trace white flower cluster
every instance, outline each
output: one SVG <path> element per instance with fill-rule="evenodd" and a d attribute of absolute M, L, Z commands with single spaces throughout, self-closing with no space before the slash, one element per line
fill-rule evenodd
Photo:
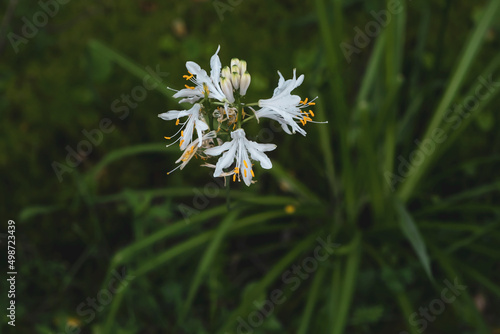
<path fill-rule="evenodd" d="M 206 163 L 204 165 L 215 169 L 214 177 L 232 176 L 234 182 L 243 180 L 248 187 L 252 182 L 254 175 L 252 161 L 259 161 L 262 168 L 267 169 L 272 168 L 272 163 L 265 153 L 276 148 L 275 144 L 263 144 L 248 140 L 242 125 L 252 119 L 269 118 L 280 123 L 284 131 L 289 134 L 299 133 L 305 136 L 306 132 L 298 123 L 305 125 L 308 121 L 313 123 L 314 112 L 308 108 L 315 104 L 314 100 L 308 101 L 307 97 L 304 101 L 298 96 L 290 93 L 304 81 L 304 75 L 297 77 L 294 69 L 292 79 L 285 80 L 279 71 L 279 81 L 272 97 L 268 99 L 262 99 L 255 103 L 244 103 L 244 99 L 251 80 L 246 61 L 233 58 L 229 66 L 222 68 L 218 54 L 220 46 L 210 60 L 211 69 L 210 75 L 197 64 L 191 61 L 185 63 L 189 74 L 183 76 L 191 85 L 186 84 L 184 89 L 178 90 L 173 96 L 181 99 L 179 103 L 187 102 L 193 105 L 189 110 L 172 110 L 158 115 L 165 120 L 176 120 L 176 125 L 182 126 L 173 137 L 164 137 L 169 140 L 176 139 L 169 146 L 178 142 L 183 153 L 176 163 L 182 163 L 177 168 L 183 169 L 193 157 L 199 157 L 204 160 L 222 155 L 215 165 Z M 252 110 L 253 115 L 247 114 L 244 108 Z M 197 138 L 192 140 L 196 129 Z M 261 108 L 254 111 L 253 106 Z M 182 123 L 179 119 L 187 117 Z"/>

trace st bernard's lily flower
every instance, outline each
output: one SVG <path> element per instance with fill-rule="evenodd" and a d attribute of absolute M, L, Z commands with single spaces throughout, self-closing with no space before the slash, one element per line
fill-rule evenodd
<path fill-rule="evenodd" d="M 219 146 L 213 147 L 205 150 L 205 154 L 213 156 L 218 156 L 223 153 L 222 157 L 218 159 L 215 168 L 214 177 L 218 177 L 223 175 L 225 169 L 235 163 L 233 178 L 234 182 L 238 177 L 238 180 L 243 179 L 244 183 L 248 186 L 252 183 L 252 177 L 254 177 L 254 173 L 252 169 L 251 159 L 260 162 L 262 168 L 267 169 L 272 168 L 272 163 L 268 157 L 263 152 L 275 150 L 276 145 L 272 144 L 262 144 L 246 139 L 245 132 L 243 129 L 238 129 L 231 132 L 232 141 L 223 144 Z"/>
<path fill-rule="evenodd" d="M 197 63 L 190 61 L 186 62 L 186 67 L 188 71 L 189 75 L 182 76 L 187 80 L 192 82 L 194 86 L 185 85 L 186 88 L 178 91 L 172 96 L 175 98 L 182 98 L 178 103 L 188 102 L 193 104 L 205 96 L 215 99 L 221 102 L 227 102 L 231 103 L 234 102 L 234 98 L 231 93 L 226 95 L 221 86 L 221 62 L 218 53 L 220 49 L 220 45 L 211 59 L 210 63 L 211 67 L 210 77 Z"/>
<path fill-rule="evenodd" d="M 172 137 L 173 141 L 169 146 L 178 143 L 182 152 L 181 157 L 174 163 L 178 164 L 169 174 L 177 169 L 182 169 L 195 157 L 204 160 L 203 166 L 215 169 L 214 176 L 241 181 L 242 179 L 247 186 L 255 182 L 252 161 L 259 161 L 263 169 L 272 169 L 272 162 L 264 152 L 271 151 L 277 147 L 273 144 L 261 144 L 247 139 L 244 128 L 249 121 L 259 121 L 259 118 L 269 118 L 280 123 L 287 134 L 298 133 L 306 135 L 305 130 L 298 125 L 299 121 L 303 126 L 308 122 L 313 122 L 314 112 L 308 108 L 314 105 L 315 98 L 308 102 L 307 98 L 303 101 L 299 95 L 292 95 L 292 91 L 301 85 L 304 79 L 304 74 L 297 77 L 294 69 L 292 79 L 285 80 L 280 72 L 278 85 L 271 98 L 248 102 L 246 94 L 251 82 L 251 77 L 247 69 L 246 61 L 236 58 L 232 58 L 229 66 L 222 67 L 219 55 L 220 45 L 210 59 L 210 75 L 194 61 L 185 62 L 189 74 L 183 76 L 189 83 L 184 89 L 176 90 L 173 96 L 180 99 L 179 103 L 189 103 L 193 105 L 189 110 L 173 110 L 157 115 L 164 120 L 176 120 L 176 125 L 182 124 L 178 132 Z M 254 115 L 248 114 L 248 109 L 254 110 Z M 180 123 L 182 117 L 187 117 L 184 122 Z M 256 111 L 252 108 L 256 106 L 260 108 Z M 193 138 L 196 129 L 197 138 Z"/>
<path fill-rule="evenodd" d="M 180 141 L 179 145 L 181 150 L 185 150 L 192 141 L 192 136 L 195 128 L 199 139 L 201 139 L 203 135 L 203 131 L 209 130 L 208 126 L 202 118 L 200 114 L 201 104 L 194 104 L 192 108 L 188 110 L 173 110 L 157 115 L 164 120 L 171 120 L 176 119 L 176 125 L 179 125 L 179 118 L 183 117 L 188 116 L 187 122 L 182 123 L 181 129 L 172 137 L 174 137 L 180 132 L 180 136 L 174 142 Z M 198 146 L 201 146 L 202 140 L 198 141 Z M 170 139 L 170 137 L 165 137 L 166 139 Z M 173 143 L 169 145 L 168 146 L 172 145 Z"/>
<path fill-rule="evenodd" d="M 181 164 L 166 174 L 169 174 L 176 170 L 180 168 L 182 170 L 189 162 L 192 158 L 198 154 L 198 149 L 201 147 L 210 147 L 210 143 L 212 139 L 216 138 L 216 131 L 210 131 L 202 136 L 201 141 L 200 138 L 195 139 L 192 143 L 188 145 L 179 159 L 175 163 L 183 162 Z"/>
<path fill-rule="evenodd" d="M 269 118 L 278 121 L 286 133 L 291 134 L 297 132 L 305 136 L 306 135 L 306 131 L 298 126 L 297 121 L 300 121 L 302 125 L 305 125 L 307 121 L 312 121 L 311 117 L 315 115 L 310 109 L 308 113 L 301 110 L 315 104 L 312 99 L 309 103 L 307 97 L 303 102 L 299 95 L 292 95 L 291 93 L 296 87 L 300 86 L 304 79 L 304 75 L 301 75 L 296 79 L 296 71 L 294 68 L 293 73 L 293 78 L 285 81 L 281 73 L 278 70 L 279 78 L 278 86 L 275 90 L 272 98 L 268 99 L 262 99 L 258 101 L 258 106 L 262 108 L 255 112 L 256 118 Z"/>

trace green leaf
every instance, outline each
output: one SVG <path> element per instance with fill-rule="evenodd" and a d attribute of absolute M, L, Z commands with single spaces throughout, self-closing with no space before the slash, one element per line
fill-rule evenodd
<path fill-rule="evenodd" d="M 433 280 L 430 264 L 430 260 L 425 243 L 416 224 L 402 203 L 398 200 L 395 201 L 396 210 L 398 217 L 399 225 L 403 233 L 410 243 L 417 255 L 429 279 Z"/>
<path fill-rule="evenodd" d="M 306 304 L 302 318 L 299 330 L 296 332 L 299 334 L 306 334 L 311 331 L 309 331 L 309 327 L 315 306 L 318 302 L 320 295 L 320 289 L 322 286 L 326 271 L 325 266 L 319 268 L 315 276 L 312 284 L 311 291 L 309 292 Z"/>
<path fill-rule="evenodd" d="M 208 246 L 201 259 L 195 275 L 191 284 L 186 301 L 185 302 L 181 314 L 181 318 L 184 318 L 202 281 L 205 277 L 210 267 L 213 263 L 217 254 L 217 252 L 223 239 L 239 213 L 239 211 L 232 211 L 227 216 L 219 225 L 211 242 Z"/>

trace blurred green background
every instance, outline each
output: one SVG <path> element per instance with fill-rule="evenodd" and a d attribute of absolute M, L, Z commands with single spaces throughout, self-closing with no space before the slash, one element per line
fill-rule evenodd
<path fill-rule="evenodd" d="M 0 165 L 2 169 L 1 248 L 6 255 L 7 220 L 16 221 L 16 328 L 10 327 L 2 314 L 1 333 L 428 333 L 500 333 L 500 195 L 500 147 L 498 103 L 500 72 L 500 1 L 318 0 L 314 1 L 196 0 L 165 2 L 151 0 L 117 1 L 41 1 L 9 0 L 1 3 L 0 52 L 1 130 Z M 164 137 L 175 133 L 175 125 L 157 118 L 157 114 L 180 107 L 165 87 L 183 88 L 186 61 L 193 60 L 209 71 L 209 60 L 219 44 L 223 67 L 234 57 L 246 60 L 252 79 L 247 101 L 271 97 L 278 80 L 277 70 L 290 79 L 294 67 L 306 80 L 295 92 L 303 98 L 318 96 L 315 120 L 328 120 L 329 124 L 306 124 L 307 136 L 289 136 L 268 120 L 249 127 L 250 139 L 279 145 L 270 155 L 274 169 L 267 171 L 257 168 L 257 183 L 248 188 L 242 183 L 232 183 L 229 191 L 197 160 L 167 177 L 180 153 L 176 147 L 166 149 Z M 443 291 L 454 281 L 466 286 L 451 303 L 443 300 Z M 320 261 L 314 250 L 328 240 L 336 244 L 333 253 Z M 83 149 L 74 168 L 68 165 L 68 151 Z M 2 310 L 6 308 L 8 286 L 2 273 Z M 142 88 L 151 77 L 162 82 L 151 90 Z M 86 133 L 92 133 L 96 143 L 85 149 Z M 381 11 L 390 12 L 396 10 L 380 22 Z M 436 128 L 444 141 L 434 141 Z M 415 140 L 425 144 L 420 153 Z M 118 278 L 120 289 L 110 288 Z"/>

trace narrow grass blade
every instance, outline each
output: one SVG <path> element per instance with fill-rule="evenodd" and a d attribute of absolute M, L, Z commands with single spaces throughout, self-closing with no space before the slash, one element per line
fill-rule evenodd
<path fill-rule="evenodd" d="M 500 6 L 500 1 L 492 0 L 486 7 L 484 12 L 468 41 L 465 47 L 457 67 L 453 75 L 450 79 L 448 86 L 439 105 L 436 110 L 422 140 L 424 142 L 431 137 L 433 131 L 439 127 L 448 108 L 456 96 L 459 90 L 462 86 L 467 74 L 481 47 L 485 40 L 484 36 L 492 23 L 495 19 Z M 403 202 L 406 202 L 412 194 L 418 182 L 432 161 L 433 156 L 429 156 L 424 160 L 422 164 L 415 168 L 414 173 L 409 176 L 401 187 L 398 193 Z"/>
<path fill-rule="evenodd" d="M 229 229 L 230 225 L 234 223 L 234 221 L 239 213 L 240 211 L 232 210 L 216 229 L 214 236 L 212 240 L 203 254 L 189 290 L 187 299 L 186 300 L 181 313 L 181 318 L 183 319 L 190 306 L 197 291 L 203 279 L 205 278 L 210 266 L 213 264 L 217 252 L 224 237 Z"/>
<path fill-rule="evenodd" d="M 490 334 L 491 332 L 482 316 L 479 312 L 473 299 L 470 295 L 467 290 L 459 292 L 461 293 L 460 298 L 464 303 L 461 305 L 457 305 L 457 302 L 451 304 L 456 311 L 458 317 L 468 316 L 468 321 L 472 322 L 471 325 L 475 326 L 475 333 L 482 334 Z M 432 243 L 429 243 L 429 248 L 449 280 L 454 280 L 460 278 L 459 274 L 453 266 L 453 260 Z M 464 284 L 464 280 L 459 280 Z M 458 269 L 461 266 L 457 266 Z"/>
<path fill-rule="evenodd" d="M 315 305 L 317 304 L 320 296 L 320 291 L 325 275 L 326 271 L 326 267 L 320 267 L 317 272 L 315 276 L 311 287 L 311 291 L 309 292 L 305 308 L 302 317 L 300 326 L 296 334 L 306 334 L 310 332 L 309 328 Z"/>
<path fill-rule="evenodd" d="M 289 252 L 276 263 L 273 267 L 252 289 L 251 293 L 248 295 L 258 296 L 265 292 L 272 282 L 273 282 L 303 253 L 311 248 L 315 240 L 315 235 L 311 235 L 298 244 Z M 249 313 L 255 309 L 254 300 L 248 299 L 250 300 L 243 300 L 238 308 L 229 315 L 225 323 L 218 332 L 219 334 L 231 333 L 235 333 L 235 330 L 238 317 L 247 317 Z"/>
<path fill-rule="evenodd" d="M 157 84 L 155 88 L 153 88 L 157 90 L 165 96 L 172 99 L 173 92 L 171 90 L 167 89 L 167 85 L 163 82 L 161 78 L 151 75 L 146 69 L 142 68 L 129 59 L 122 55 L 100 42 L 96 40 L 90 40 L 88 44 L 91 49 L 102 56 L 108 58 L 113 61 L 138 78 L 142 80 L 147 77 L 151 81 L 153 81 Z"/>
<path fill-rule="evenodd" d="M 408 212 L 402 203 L 396 199 L 395 202 L 396 211 L 398 216 L 399 225 L 403 233 L 406 237 L 412 246 L 418 257 L 429 279 L 433 280 L 433 276 L 432 276 L 430 259 L 427 250 L 426 245 L 417 226 Z"/>
<path fill-rule="evenodd" d="M 340 334 L 344 333 L 347 323 L 349 315 L 349 312 L 355 289 L 356 283 L 361 257 L 361 235 L 358 231 L 353 239 L 354 250 L 347 256 L 345 271 L 342 283 L 342 288 L 340 294 L 340 300 L 338 306 L 338 312 L 336 316 L 336 320 L 333 325 L 332 334 Z"/>
<path fill-rule="evenodd" d="M 135 242 L 116 253 L 111 261 L 113 268 L 123 263 L 130 261 L 134 256 L 138 255 L 137 253 L 146 248 L 151 247 L 160 240 L 164 240 L 168 238 L 176 235 L 180 232 L 191 228 L 196 224 L 205 222 L 212 218 L 225 213 L 226 209 L 224 205 L 222 205 L 202 212 L 190 218 L 190 223 L 189 225 L 183 220 L 178 221 L 160 230 L 155 232 L 149 236 Z"/>
<path fill-rule="evenodd" d="M 152 143 L 150 144 L 143 144 L 124 148 L 113 151 L 108 154 L 87 173 L 87 179 L 94 180 L 101 170 L 108 165 L 114 162 L 123 158 L 140 154 L 151 153 L 156 153 L 179 152 L 172 147 L 168 148 L 164 148 L 166 147 L 160 143 Z"/>

